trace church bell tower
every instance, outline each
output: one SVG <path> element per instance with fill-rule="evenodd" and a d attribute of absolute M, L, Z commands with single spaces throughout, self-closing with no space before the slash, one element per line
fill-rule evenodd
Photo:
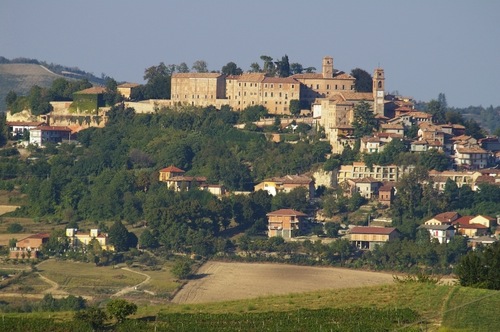
<path fill-rule="evenodd" d="M 373 75 L 373 96 L 374 102 L 373 109 L 375 114 L 384 115 L 384 103 L 385 89 L 385 85 L 384 70 L 381 68 L 376 68 Z"/>
<path fill-rule="evenodd" d="M 323 59 L 322 68 L 322 74 L 323 78 L 333 78 L 333 57 L 329 56 L 325 56 Z"/>

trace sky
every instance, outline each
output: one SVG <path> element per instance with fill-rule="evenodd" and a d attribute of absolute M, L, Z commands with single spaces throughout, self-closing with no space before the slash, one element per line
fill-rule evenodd
<path fill-rule="evenodd" d="M 371 74 L 378 65 L 385 69 L 386 91 L 412 97 L 419 102 L 437 99 L 439 92 L 446 95 L 448 106 L 459 107 L 500 105 L 500 1 L 428 0 L 409 1 L 395 0 L 354 0 L 350 1 L 320 0 L 140 0 L 70 0 L 0 0 L 0 55 L 9 59 L 23 57 L 71 67 L 76 67 L 100 77 L 103 73 L 120 82 L 144 83 L 143 76 L 146 68 L 160 64 L 177 64 L 184 62 L 190 66 L 197 60 L 207 61 L 209 70 L 219 70 L 230 61 L 234 62 L 246 72 L 254 61 L 261 64 L 260 55 L 267 55 L 277 59 L 288 54 L 290 63 L 297 62 L 306 67 L 312 66 L 320 70 L 323 56 L 333 56 L 335 68 L 347 72 L 360 67 Z"/>

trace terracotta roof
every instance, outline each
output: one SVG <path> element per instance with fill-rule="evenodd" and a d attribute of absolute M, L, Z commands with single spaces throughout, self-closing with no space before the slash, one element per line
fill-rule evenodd
<path fill-rule="evenodd" d="M 89 88 L 79 91 L 75 92 L 75 94 L 102 94 L 106 92 L 106 88 L 104 87 L 100 87 L 96 86 L 98 87 L 93 87 Z"/>
<path fill-rule="evenodd" d="M 353 234 L 379 234 L 388 235 L 392 233 L 398 229 L 391 227 L 382 227 L 362 226 L 356 226 L 351 229 L 350 233 Z"/>
<path fill-rule="evenodd" d="M 174 73 L 172 74 L 172 78 L 217 78 L 225 75 L 221 74 L 222 73 L 193 73 L 189 72 L 191 73 Z"/>
<path fill-rule="evenodd" d="M 275 182 L 279 183 L 288 184 L 309 184 L 313 181 L 310 177 L 302 175 L 285 175 L 287 176 L 279 177 L 272 177 L 274 178 L 263 180 L 266 181 Z"/>
<path fill-rule="evenodd" d="M 457 152 L 462 153 L 468 154 L 471 153 L 478 153 L 485 154 L 489 152 L 481 148 L 477 147 L 475 148 L 459 148 L 458 147 Z"/>
<path fill-rule="evenodd" d="M 121 88 L 133 88 L 141 85 L 137 83 L 124 83 L 119 85 L 116 87 Z"/>
<path fill-rule="evenodd" d="M 265 75 L 264 73 L 245 73 L 243 74 L 238 76 L 234 76 L 230 78 L 235 79 L 242 82 L 262 82 L 266 76 Z"/>
<path fill-rule="evenodd" d="M 19 241 L 22 241 L 28 239 L 43 239 L 48 238 L 50 237 L 50 233 L 37 233 L 24 238 Z"/>
<path fill-rule="evenodd" d="M 488 175 L 482 175 L 478 177 L 477 177 L 475 181 L 477 183 L 487 183 L 494 184 L 496 182 L 494 177 L 492 177 Z"/>
<path fill-rule="evenodd" d="M 470 223 L 470 220 L 474 218 L 474 216 L 464 216 L 452 222 L 453 225 L 457 225 L 458 223 L 459 228 L 478 229 L 487 229 L 488 227 L 482 224 Z"/>
<path fill-rule="evenodd" d="M 301 74 L 296 74 L 291 76 L 292 78 L 299 79 L 323 79 L 323 75 L 319 73 L 305 73 Z"/>
<path fill-rule="evenodd" d="M 394 184 L 387 183 L 385 184 L 379 188 L 379 192 L 384 191 L 389 191 L 393 190 L 395 186 Z"/>
<path fill-rule="evenodd" d="M 385 124 L 381 124 L 380 127 L 383 129 L 394 129 L 403 130 L 404 128 L 405 127 L 401 124 L 399 123 L 393 124 L 395 123 L 389 123 Z"/>
<path fill-rule="evenodd" d="M 160 170 L 160 172 L 168 172 L 181 173 L 185 173 L 185 171 L 176 167 L 172 165 L 170 166 L 169 166 Z"/>
<path fill-rule="evenodd" d="M 433 219 L 436 219 L 442 222 L 451 222 L 451 221 L 456 219 L 460 216 L 457 212 L 453 211 L 449 211 L 451 212 L 447 212 L 441 213 L 433 217 Z"/>
<path fill-rule="evenodd" d="M 7 126 L 36 126 L 34 127 L 44 124 L 44 122 L 38 122 L 20 121 L 14 121 L 10 122 L 6 122 Z"/>
<path fill-rule="evenodd" d="M 366 100 L 371 101 L 374 99 L 372 93 L 358 92 L 340 92 L 339 94 L 346 100 Z"/>
<path fill-rule="evenodd" d="M 301 217 L 307 216 L 307 215 L 299 211 L 298 211 L 291 209 L 280 209 L 266 214 L 266 216 L 296 216 Z"/>
<path fill-rule="evenodd" d="M 299 84 L 300 82 L 290 77 L 283 78 L 277 77 L 264 77 L 264 80 L 263 78 L 262 83 L 278 83 L 291 84 Z"/>
<path fill-rule="evenodd" d="M 372 177 L 363 177 L 365 178 L 351 179 L 351 180 L 356 183 L 377 183 L 382 182 Z"/>
<path fill-rule="evenodd" d="M 409 113 L 409 115 L 415 118 L 432 118 L 432 115 L 424 112 L 417 111 L 413 111 Z"/>
<path fill-rule="evenodd" d="M 51 131 L 64 131 L 69 132 L 73 131 L 68 127 L 62 126 L 39 126 L 37 127 L 31 130 Z"/>

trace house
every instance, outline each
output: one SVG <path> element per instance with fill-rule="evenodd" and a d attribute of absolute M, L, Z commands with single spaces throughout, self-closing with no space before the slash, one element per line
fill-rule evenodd
<path fill-rule="evenodd" d="M 16 242 L 16 248 L 10 248 L 9 258 L 19 258 L 23 258 L 21 259 L 28 258 L 29 259 L 38 257 L 38 253 L 41 249 L 44 243 L 48 242 L 50 235 L 49 233 L 36 233 L 38 234 L 31 235 L 21 240 Z"/>
<path fill-rule="evenodd" d="M 385 124 L 381 124 L 380 126 L 380 130 L 385 133 L 387 133 L 399 135 L 403 136 L 404 134 L 404 127 L 402 124 L 398 123 L 389 123 Z"/>
<path fill-rule="evenodd" d="M 499 219 L 488 216 L 486 216 L 478 215 L 470 220 L 471 223 L 484 225 L 485 226 L 490 229 L 498 225 L 498 220 Z"/>
<path fill-rule="evenodd" d="M 395 192 L 395 188 L 394 184 L 388 183 L 386 183 L 378 189 L 379 195 L 379 202 L 384 205 L 390 207 L 394 199 Z"/>
<path fill-rule="evenodd" d="M 6 122 L 6 124 L 8 128 L 9 135 L 11 139 L 17 139 L 21 138 L 32 129 L 46 124 L 44 122 L 24 121 L 8 121 L 10 122 Z"/>
<path fill-rule="evenodd" d="M 66 237 L 68 238 L 70 246 L 75 249 L 81 248 L 84 249 L 88 245 L 89 245 L 92 240 L 96 239 L 103 250 L 114 251 L 114 246 L 110 244 L 108 234 L 106 233 L 101 233 L 99 229 L 91 229 L 89 233 L 79 232 L 79 230 L 74 228 L 66 228 Z"/>
<path fill-rule="evenodd" d="M 176 167 L 172 165 L 171 166 L 164 168 L 159 171 L 159 181 L 161 182 L 165 182 L 169 179 L 173 177 L 182 176 L 185 172 L 185 171 Z"/>
<path fill-rule="evenodd" d="M 435 216 L 429 220 L 425 222 L 425 225 L 431 226 L 434 225 L 451 225 L 453 221 L 457 220 L 460 216 L 457 212 L 453 211 L 449 211 L 451 212 L 447 212 L 441 213 Z"/>
<path fill-rule="evenodd" d="M 489 228 L 483 224 L 475 223 L 471 221 L 476 217 L 470 216 L 464 216 L 459 218 L 452 222 L 456 229 L 456 232 L 460 234 L 468 237 L 472 237 L 483 236 L 489 233 Z"/>
<path fill-rule="evenodd" d="M 357 226 L 350 229 L 349 239 L 357 248 L 365 250 L 373 250 L 376 246 L 384 244 L 386 242 L 399 238 L 400 234 L 396 228 L 390 227 Z"/>
<path fill-rule="evenodd" d="M 140 84 L 134 83 L 124 83 L 117 86 L 117 90 L 126 100 L 130 100 L 133 92 L 136 89 L 140 86 Z"/>
<path fill-rule="evenodd" d="M 453 225 L 444 223 L 445 224 L 426 224 L 419 226 L 419 229 L 425 229 L 429 232 L 431 240 L 432 239 L 436 239 L 441 243 L 449 243 L 449 242 L 455 235 L 455 228 Z"/>
<path fill-rule="evenodd" d="M 43 125 L 29 130 L 30 136 L 29 143 L 35 145 L 42 147 L 47 143 L 59 143 L 63 141 L 67 141 L 71 140 L 71 135 L 72 131 L 70 128 L 62 126 L 47 126 Z"/>
<path fill-rule="evenodd" d="M 350 188 L 350 192 L 351 196 L 354 192 L 357 192 L 363 197 L 369 200 L 378 195 L 380 186 L 381 187 L 382 183 L 376 179 L 369 177 L 358 179 L 351 179 L 347 182 Z"/>
<path fill-rule="evenodd" d="M 307 215 L 299 211 L 291 209 L 279 209 L 281 210 L 274 211 L 267 214 L 268 220 L 268 236 L 271 237 L 277 236 L 289 239 L 296 236 L 300 230 L 303 222 Z"/>
<path fill-rule="evenodd" d="M 274 196 L 280 192 L 288 193 L 294 189 L 301 187 L 306 189 L 310 198 L 314 198 L 315 192 L 315 184 L 313 179 L 307 176 L 303 175 L 287 175 L 283 177 L 277 177 L 266 179 L 260 183 L 255 186 L 255 191 L 262 190 L 267 191 L 270 195 Z"/>
<path fill-rule="evenodd" d="M 489 162 L 490 156 L 489 152 L 479 147 L 458 147 L 455 151 L 454 159 L 454 163 L 456 167 L 468 169 L 479 169 L 487 167 Z"/>

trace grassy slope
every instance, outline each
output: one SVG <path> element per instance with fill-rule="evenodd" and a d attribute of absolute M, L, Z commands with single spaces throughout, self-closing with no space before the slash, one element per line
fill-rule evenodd
<path fill-rule="evenodd" d="M 41 87 L 50 87 L 53 80 L 62 76 L 50 72 L 39 65 L 33 64 L 0 64 L 0 112 L 6 111 L 5 98 L 9 91 L 13 91 L 20 95 L 26 95 L 32 86 L 37 85 Z"/>
<path fill-rule="evenodd" d="M 413 328 L 433 331 L 494 331 L 500 324 L 500 315 L 496 312 L 500 306 L 500 292 L 446 285 L 440 286 L 429 284 L 407 283 L 349 289 L 341 289 L 280 296 L 265 297 L 249 300 L 183 305 L 165 305 L 139 304 L 139 310 L 134 318 L 153 317 L 160 313 L 164 314 L 177 313 L 191 314 L 204 313 L 237 313 L 292 312 L 300 309 L 341 308 L 350 308 L 357 307 L 387 309 L 396 309 L 409 308 L 418 312 L 422 317 L 422 321 L 408 327 Z M 72 317 L 71 313 L 63 312 L 61 313 L 50 313 L 51 317 L 60 320 L 66 320 Z"/>
<path fill-rule="evenodd" d="M 229 313 L 284 311 L 293 311 L 302 308 L 314 309 L 323 308 L 338 308 L 361 307 L 384 308 L 410 308 L 420 313 L 424 320 L 418 324 L 421 328 L 435 330 L 441 323 L 443 331 L 493 331 L 492 327 L 500 326 L 500 315 L 494 313 L 500 306 L 500 292 L 467 288 L 456 286 L 439 286 L 426 284 L 410 283 L 368 287 L 356 289 L 346 289 L 314 292 L 305 294 L 292 294 L 285 296 L 266 297 L 253 300 L 238 301 L 193 305 L 185 305 L 162 307 L 140 307 L 140 315 L 144 316 L 153 315 L 159 310 L 163 313 L 196 313 L 200 312 L 213 313 Z"/>

